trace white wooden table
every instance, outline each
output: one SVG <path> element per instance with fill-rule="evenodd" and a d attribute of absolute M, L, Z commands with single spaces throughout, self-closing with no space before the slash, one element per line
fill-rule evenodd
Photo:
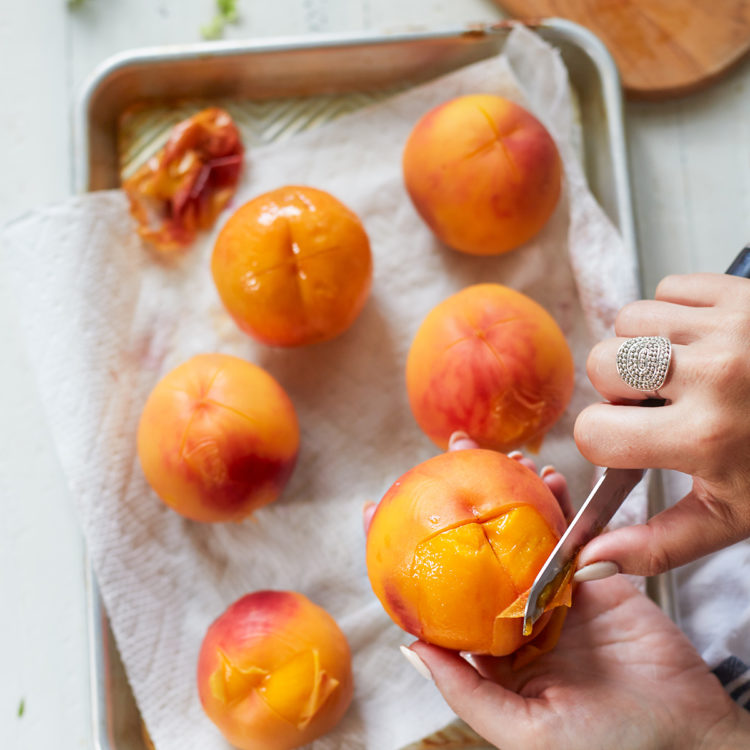
<path fill-rule="evenodd" d="M 0 634 L 0 747 L 10 750 L 52 748 L 63 750 L 90 747 L 88 668 L 81 537 L 29 374 L 23 349 L 0 279 Z M 0 182 L 0 225 L 36 205 L 64 198 L 71 190 L 70 118 L 74 98 L 94 66 L 113 53 L 138 46 L 199 40 L 199 29 L 213 14 L 214 0 L 85 0 L 81 8 L 69 11 L 64 0 L 3 0 L 0 24 L 0 139 L 2 143 L 2 178 Z M 627 127 L 638 234 L 647 295 L 665 273 L 695 270 L 723 270 L 742 245 L 750 240 L 750 59 L 706 92 L 669 103 L 630 103 L 627 107 Z M 228 28 L 226 36 L 235 38 L 352 30 L 430 27 L 497 18 L 499 14 L 489 0 L 239 0 L 242 23 Z"/>

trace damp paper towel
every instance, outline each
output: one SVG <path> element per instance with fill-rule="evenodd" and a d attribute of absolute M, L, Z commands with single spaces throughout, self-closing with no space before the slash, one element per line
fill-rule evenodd
<path fill-rule="evenodd" d="M 336 729 L 311 745 L 316 750 L 396 749 L 444 726 L 454 718 L 433 685 L 416 674 L 397 651 L 410 637 L 392 624 L 371 592 L 365 570 L 361 511 L 364 500 L 377 500 L 399 475 L 437 451 L 416 426 L 407 403 L 403 372 L 408 346 L 421 320 L 436 303 L 472 282 L 497 281 L 523 291 L 549 309 L 564 330 L 576 360 L 576 391 L 567 412 L 548 435 L 536 460 L 553 464 L 567 475 L 579 503 L 590 487 L 593 469 L 577 453 L 572 437 L 575 414 L 597 398 L 585 376 L 585 358 L 594 339 L 607 335 L 617 309 L 637 296 L 636 262 L 589 191 L 578 159 L 580 134 L 564 68 L 556 52 L 526 29 L 513 30 L 503 55 L 471 66 L 279 143 L 250 150 L 246 174 L 233 206 L 283 184 L 309 184 L 333 193 L 362 218 L 372 243 L 375 272 L 371 297 L 354 327 L 333 342 L 283 351 L 256 344 L 237 330 L 219 302 L 208 268 L 215 232 L 203 237 L 176 263 L 163 263 L 139 243 L 121 191 L 90 194 L 26 215 L 6 230 L 4 259 L 49 425 L 73 494 L 101 592 L 139 708 L 158 750 L 210 750 L 228 747 L 200 707 L 195 684 L 196 658 L 206 628 L 231 602 L 250 591 L 269 588 L 298 590 L 328 610 L 340 624 L 352 647 L 356 687 L 353 705 Z M 142 406 L 158 378 L 194 354 L 209 351 L 232 353 L 265 367 L 291 395 L 301 423 L 301 453 L 295 472 L 282 498 L 242 524 L 202 525 L 185 520 L 159 502 L 144 480 L 136 455 L 135 434 Z M 499 258 L 470 257 L 442 247 L 417 216 L 402 186 L 400 160 L 403 144 L 419 116 L 450 97 L 479 92 L 502 95 L 529 107 L 554 135 L 564 162 L 566 181 L 560 204 L 542 232 L 524 247 Z M 640 520 L 645 510 L 642 495 L 634 495 L 619 513 L 620 523 Z"/>

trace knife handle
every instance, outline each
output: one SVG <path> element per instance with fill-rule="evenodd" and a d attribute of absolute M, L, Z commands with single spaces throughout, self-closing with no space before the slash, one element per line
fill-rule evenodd
<path fill-rule="evenodd" d="M 725 273 L 731 275 L 747 278 L 750 278 L 750 244 L 747 244 L 740 252 L 730 265 Z"/>

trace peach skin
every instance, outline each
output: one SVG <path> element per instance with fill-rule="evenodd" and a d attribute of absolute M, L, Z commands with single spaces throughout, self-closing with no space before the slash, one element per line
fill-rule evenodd
<path fill-rule="evenodd" d="M 453 99 L 431 110 L 418 121 L 405 146 L 402 165 L 406 188 L 418 213 L 439 239 L 454 249 L 477 255 L 495 255 L 514 249 L 532 238 L 545 224 L 554 210 L 560 195 L 562 166 L 555 143 L 543 125 L 532 115 L 517 104 L 497 96 L 478 94 Z"/>
<path fill-rule="evenodd" d="M 350 704 L 353 692 L 350 649 L 345 637 L 332 617 L 324 610 L 299 593 L 267 590 L 246 595 L 230 606 L 208 629 L 200 650 L 197 672 L 199 696 L 205 712 L 231 744 L 242 750 L 291 750 L 306 744 L 329 731 L 339 722 Z"/>
<path fill-rule="evenodd" d="M 544 434 L 564 412 L 573 392 L 574 366 L 570 349 L 560 328 L 547 311 L 526 295 L 499 284 L 481 284 L 465 288 L 437 305 L 426 317 L 416 334 L 407 359 L 406 380 L 411 409 L 420 427 L 440 447 L 446 449 L 453 431 L 463 431 L 483 447 L 505 452 L 527 445 L 531 449 L 537 448 Z"/>
<path fill-rule="evenodd" d="M 244 150 L 239 131 L 231 116 L 222 109 L 212 107 L 201 111 L 174 126 L 163 149 L 149 159 L 130 177 L 122 185 L 129 200 L 131 213 L 138 223 L 138 234 L 160 252 L 168 254 L 184 249 L 192 243 L 198 232 L 209 228 L 234 195 L 243 166 Z"/>
<path fill-rule="evenodd" d="M 296 461 L 299 444 L 299 428 L 294 407 L 281 386 L 264 370 L 239 358 L 221 354 L 202 354 L 192 358 L 167 374 L 153 389 L 142 412 L 137 436 L 138 456 L 147 481 L 164 502 L 185 517 L 202 522 L 240 521 L 257 509 L 276 499 L 289 479 Z"/>
<path fill-rule="evenodd" d="M 551 610 L 570 603 L 569 585 L 548 607 L 528 637 L 522 634 L 524 603 L 535 577 L 565 529 L 565 519 L 553 494 L 538 476 L 520 463 L 502 454 L 482 449 L 467 449 L 441 454 L 413 468 L 394 483 L 376 508 L 367 533 L 367 568 L 373 590 L 394 623 L 422 640 L 442 647 L 480 654 L 507 655 L 525 646 L 534 647 L 536 654 L 553 646 L 563 620 Z"/>
<path fill-rule="evenodd" d="M 266 193 L 243 205 L 227 222 L 217 238 L 212 257 L 212 273 L 219 294 L 227 310 L 243 331 L 266 344 L 286 347 L 310 344 L 332 339 L 348 329 L 361 311 L 369 293 L 372 276 L 372 261 L 368 237 L 358 217 L 330 194 L 310 187 L 288 186 Z"/>

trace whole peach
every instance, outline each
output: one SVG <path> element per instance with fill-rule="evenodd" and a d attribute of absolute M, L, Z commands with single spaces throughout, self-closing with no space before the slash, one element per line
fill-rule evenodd
<path fill-rule="evenodd" d="M 537 448 L 544 434 L 563 413 L 571 397 L 574 383 L 574 366 L 571 353 L 562 331 L 547 311 L 526 295 L 499 284 L 481 284 L 465 288 L 437 305 L 425 318 L 415 336 L 407 359 L 406 378 L 410 405 L 420 427 L 439 447 L 446 449 L 451 432 L 463 430 L 482 446 L 505 452 L 526 445 Z"/>
<path fill-rule="evenodd" d="M 368 237 L 358 217 L 329 193 L 309 187 L 287 186 L 262 195 L 241 206 L 224 226 L 217 239 L 212 258 L 212 272 L 218 292 L 229 313 L 244 332 L 267 344 L 281 346 L 297 346 L 325 341 L 343 333 L 356 319 L 368 296 L 372 277 L 372 261 Z"/>
<path fill-rule="evenodd" d="M 403 155 L 403 173 L 407 190 L 419 214 L 437 236 L 450 247 L 470 254 L 491 255 L 507 252 L 529 240 L 544 226 L 556 206 L 560 193 L 562 166 L 555 143 L 543 125 L 525 109 L 499 96 L 477 94 L 456 98 L 431 110 L 418 121 L 407 142 Z"/>
<path fill-rule="evenodd" d="M 187 518 L 203 522 L 240 521 L 254 511 L 276 499 L 289 479 L 296 460 L 299 443 L 299 429 L 294 407 L 285 392 L 272 376 L 260 368 L 239 358 L 222 354 L 202 354 L 192 358 L 165 375 L 152 391 L 145 405 L 138 428 L 137 445 L 141 466 L 150 485 L 165 503 Z"/>
<path fill-rule="evenodd" d="M 372 588 L 393 621 L 420 639 L 448 648 L 498 656 L 509 654 L 537 637 L 550 621 L 551 613 L 544 613 L 529 636 L 522 635 L 523 611 L 506 614 L 526 593 L 566 527 L 564 517 L 552 493 L 536 474 L 503 454 L 481 449 L 450 451 L 423 462 L 399 478 L 386 493 L 374 513 L 367 535 L 367 567 Z"/>
<path fill-rule="evenodd" d="M 204 710 L 230 743 L 243 750 L 290 750 L 310 742 L 333 728 L 340 720 L 351 702 L 353 687 L 350 651 L 345 637 L 329 613 L 296 592 L 268 590 L 248 594 L 229 607 L 208 629 L 200 650 L 197 673 L 198 690 Z"/>

